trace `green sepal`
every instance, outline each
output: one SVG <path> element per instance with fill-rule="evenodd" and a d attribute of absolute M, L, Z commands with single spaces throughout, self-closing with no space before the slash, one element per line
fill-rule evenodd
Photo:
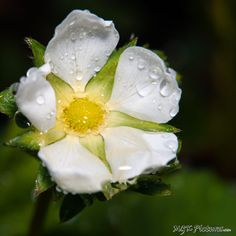
<path fill-rule="evenodd" d="M 40 143 L 42 142 L 42 138 L 39 132 L 31 131 L 27 131 L 21 135 L 17 136 L 10 140 L 5 143 L 7 146 L 16 147 L 20 148 L 27 151 L 37 152 L 40 148 Z"/>
<path fill-rule="evenodd" d="M 43 133 L 35 130 L 30 130 L 18 136 L 17 136 L 10 140 L 5 143 L 7 146 L 16 147 L 20 148 L 27 151 L 35 152 L 39 151 L 40 147 L 43 146 L 50 144 L 61 139 L 65 136 L 65 133 L 60 131 L 55 130 L 51 129 L 53 130 L 49 130 L 47 133 Z"/>
<path fill-rule="evenodd" d="M 11 89 L 9 87 L 1 92 L 0 93 L 0 112 L 4 114 L 5 114 L 11 118 L 12 118 L 17 110 L 17 106 L 15 100 L 15 98 L 13 94 Z"/>
<path fill-rule="evenodd" d="M 36 40 L 31 38 L 26 38 L 25 40 L 28 45 L 32 51 L 33 57 L 33 62 L 36 67 L 39 67 L 43 65 L 44 63 L 44 57 L 45 49 L 46 49 L 44 45 L 43 45 Z"/>
<path fill-rule="evenodd" d="M 36 178 L 34 191 L 33 193 L 34 197 L 37 197 L 42 193 L 46 191 L 50 188 L 54 186 L 54 182 L 52 182 L 51 178 L 46 168 L 44 167 L 40 164 L 37 177 Z"/>
<path fill-rule="evenodd" d="M 156 175 L 161 176 L 167 175 L 180 169 L 181 167 L 181 165 L 177 159 L 176 158 L 172 160 L 167 164 L 167 165 L 158 171 L 157 171 Z"/>
<path fill-rule="evenodd" d="M 62 103 L 69 102 L 72 100 L 74 93 L 73 89 L 70 86 L 70 85 L 55 75 L 56 74 L 51 73 L 47 76 L 46 80 L 47 79 L 53 88 L 55 92 L 58 103 Z"/>
<path fill-rule="evenodd" d="M 179 129 L 167 124 L 160 124 L 153 122 L 149 121 L 145 121 L 140 119 L 135 118 L 127 114 L 121 112 L 115 111 L 113 111 L 109 114 L 107 122 L 107 126 L 110 127 L 126 126 L 139 129 L 146 131 L 157 132 L 167 132 L 176 133 L 181 131 Z"/>
<path fill-rule="evenodd" d="M 67 196 L 66 194 L 61 205 L 60 210 L 59 216 L 60 218 L 60 222 L 65 222 L 69 220 L 75 216 L 87 207 L 91 205 L 93 203 L 93 199 L 94 200 L 92 195 L 85 194 L 83 195 L 76 195 L 68 194 Z"/>
<path fill-rule="evenodd" d="M 137 180 L 136 184 L 131 186 L 130 186 L 129 190 L 141 193 L 147 195 L 154 195 L 167 196 L 171 195 L 170 185 L 162 182 L 162 181 L 158 175 L 141 175 Z"/>
<path fill-rule="evenodd" d="M 157 50 L 153 50 L 153 52 L 159 56 L 165 63 L 166 66 L 169 66 L 167 55 L 163 52 L 165 51 Z"/>
<path fill-rule="evenodd" d="M 106 200 L 108 200 L 112 199 L 114 195 L 118 194 L 120 192 L 124 191 L 128 189 L 130 184 L 128 182 L 126 183 L 112 183 L 108 182 L 103 185 L 103 193 L 105 197 Z"/>
<path fill-rule="evenodd" d="M 135 46 L 137 42 L 137 38 L 135 38 L 127 44 L 116 51 L 112 53 L 112 54 L 105 65 L 104 66 L 100 71 L 100 72 L 95 75 L 88 83 L 85 89 L 89 96 L 94 99 L 98 99 L 99 101 L 106 102 L 108 101 L 111 95 L 114 81 L 114 78 L 116 70 L 120 56 L 124 50 L 128 48 L 128 47 Z"/>
<path fill-rule="evenodd" d="M 183 143 L 181 139 L 178 139 L 178 145 L 177 154 L 179 154 L 182 148 L 182 143 Z"/>
<path fill-rule="evenodd" d="M 103 137 L 100 135 L 94 135 L 90 134 L 92 135 L 86 135 L 85 137 L 81 137 L 80 139 L 80 143 L 92 153 L 96 156 L 103 162 L 110 172 L 111 172 L 111 168 L 106 158 L 105 147 L 105 143 Z"/>

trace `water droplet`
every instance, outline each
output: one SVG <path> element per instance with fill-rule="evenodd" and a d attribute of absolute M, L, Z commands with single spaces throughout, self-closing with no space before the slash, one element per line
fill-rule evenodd
<path fill-rule="evenodd" d="M 18 83 L 13 83 L 10 87 L 10 89 L 13 95 L 15 95 L 16 94 L 19 87 L 19 83 L 17 82 Z"/>
<path fill-rule="evenodd" d="M 150 79 L 155 80 L 161 79 L 160 78 L 161 74 L 161 70 L 159 68 L 156 68 L 152 69 L 149 73 L 149 75 Z"/>
<path fill-rule="evenodd" d="M 83 117 L 86 121 L 88 118 L 87 116 L 83 116 Z"/>
<path fill-rule="evenodd" d="M 46 119 L 50 120 L 52 116 L 51 116 L 50 112 L 46 117 Z"/>
<path fill-rule="evenodd" d="M 160 110 L 161 112 L 162 108 L 162 105 L 160 103 L 157 107 L 159 111 Z"/>
<path fill-rule="evenodd" d="M 134 57 L 133 56 L 129 56 L 129 60 L 132 61 L 134 60 Z"/>
<path fill-rule="evenodd" d="M 179 107 L 173 107 L 170 111 L 170 113 L 169 113 L 171 117 L 173 117 L 177 114 L 179 109 L 177 108 Z"/>
<path fill-rule="evenodd" d="M 64 56 L 62 54 L 60 57 L 60 60 L 64 60 Z"/>
<path fill-rule="evenodd" d="M 27 81 L 27 77 L 21 77 L 20 80 L 21 83 L 23 83 Z"/>
<path fill-rule="evenodd" d="M 153 99 L 152 102 L 154 105 L 156 103 L 156 99 Z"/>
<path fill-rule="evenodd" d="M 166 144 L 169 149 L 174 153 L 176 153 L 177 149 L 177 143 L 175 141 L 171 140 L 169 140 L 169 142 L 168 140 Z"/>
<path fill-rule="evenodd" d="M 110 28 L 112 25 L 112 21 L 105 21 L 104 24 L 105 28 Z"/>
<path fill-rule="evenodd" d="M 26 76 L 28 77 L 34 73 L 38 71 L 38 69 L 34 67 L 31 68 L 27 71 Z"/>
<path fill-rule="evenodd" d="M 94 60 L 97 62 L 100 60 L 96 57 Z"/>
<path fill-rule="evenodd" d="M 102 67 L 96 66 L 98 67 L 95 67 L 94 71 L 97 72 L 99 72 L 101 68 Z"/>
<path fill-rule="evenodd" d="M 176 101 L 177 103 L 180 99 L 181 95 L 181 90 L 180 89 L 176 89 L 178 90 L 176 91 L 172 94 L 171 99 L 174 104 L 176 104 Z"/>
<path fill-rule="evenodd" d="M 91 64 L 88 64 L 87 67 L 88 69 L 91 68 Z"/>
<path fill-rule="evenodd" d="M 66 195 L 68 194 L 68 192 L 64 190 L 63 189 L 63 194 Z"/>
<path fill-rule="evenodd" d="M 152 81 L 151 83 L 152 85 L 156 85 L 157 83 L 157 81 Z"/>
<path fill-rule="evenodd" d="M 144 61 L 142 60 L 140 60 L 138 64 L 138 68 L 139 70 L 143 70 L 145 67 Z"/>
<path fill-rule="evenodd" d="M 69 24 L 69 26 L 73 26 L 75 22 L 76 21 L 71 21 Z"/>
<path fill-rule="evenodd" d="M 165 79 L 164 78 L 160 84 L 160 94 L 164 97 L 166 97 L 170 95 L 171 93 L 171 85 L 169 81 Z"/>
<path fill-rule="evenodd" d="M 149 81 L 148 83 L 139 83 L 136 85 L 136 89 L 138 93 L 141 97 L 144 97 L 151 93 L 153 91 L 153 87 L 151 83 L 150 85 Z"/>
<path fill-rule="evenodd" d="M 52 110 L 50 113 L 51 116 L 54 116 L 55 114 L 54 110 L 53 112 Z"/>
<path fill-rule="evenodd" d="M 77 59 L 76 58 L 75 55 L 72 55 L 71 58 L 73 60 Z"/>
<path fill-rule="evenodd" d="M 45 103 L 45 98 L 41 95 L 37 97 L 36 100 L 37 104 L 42 105 Z"/>
<path fill-rule="evenodd" d="M 76 39 L 76 35 L 73 31 L 70 36 L 71 41 L 74 42 Z"/>
<path fill-rule="evenodd" d="M 109 50 L 106 50 L 105 52 L 105 56 L 109 57 L 111 53 Z"/>
<path fill-rule="evenodd" d="M 69 72 L 71 75 L 74 74 L 74 70 L 71 69 Z"/>
<path fill-rule="evenodd" d="M 82 75 L 77 75 L 75 79 L 78 81 L 81 81 L 82 79 Z"/>
<path fill-rule="evenodd" d="M 59 105 L 60 104 L 61 104 L 62 101 L 60 99 L 57 101 Z"/>
<path fill-rule="evenodd" d="M 67 52 L 64 54 L 66 58 L 67 56 L 68 58 L 68 53 Z"/>
<path fill-rule="evenodd" d="M 58 192 L 62 192 L 62 191 L 57 185 L 56 187 L 56 191 Z"/>
<path fill-rule="evenodd" d="M 133 168 L 131 166 L 123 165 L 125 166 L 121 166 L 117 169 L 125 171 L 127 170 L 131 170 Z"/>
<path fill-rule="evenodd" d="M 17 111 L 15 114 L 15 121 L 18 126 L 22 128 L 27 128 L 32 125 L 31 124 L 29 121 L 21 112 Z"/>

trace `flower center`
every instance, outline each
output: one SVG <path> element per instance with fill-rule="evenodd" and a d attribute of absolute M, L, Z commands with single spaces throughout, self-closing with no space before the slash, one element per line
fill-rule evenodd
<path fill-rule="evenodd" d="M 99 132 L 99 128 L 104 124 L 106 112 L 105 108 L 101 105 L 91 101 L 89 99 L 85 98 L 77 98 L 72 101 L 63 111 L 63 115 L 66 129 L 70 132 L 75 133 L 81 136 L 83 136 L 90 133 L 97 133 Z"/>

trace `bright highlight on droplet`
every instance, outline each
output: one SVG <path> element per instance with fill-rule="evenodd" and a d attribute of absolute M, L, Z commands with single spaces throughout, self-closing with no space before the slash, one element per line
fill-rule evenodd
<path fill-rule="evenodd" d="M 106 114 L 106 111 L 103 106 L 92 101 L 91 101 L 87 98 L 79 98 L 75 99 L 64 109 L 63 114 L 64 122 L 66 130 L 71 133 L 75 133 L 79 135 L 79 136 L 83 136 L 90 133 L 98 133 L 98 132 L 100 128 L 104 123 Z"/>

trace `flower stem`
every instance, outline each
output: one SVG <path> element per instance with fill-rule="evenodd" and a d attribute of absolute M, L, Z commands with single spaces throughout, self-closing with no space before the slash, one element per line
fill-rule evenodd
<path fill-rule="evenodd" d="M 28 236 L 39 236 L 43 235 L 43 228 L 50 202 L 52 194 L 52 192 L 50 189 L 40 194 L 37 199 L 35 206 L 34 212 L 32 217 L 31 222 L 29 226 Z"/>

